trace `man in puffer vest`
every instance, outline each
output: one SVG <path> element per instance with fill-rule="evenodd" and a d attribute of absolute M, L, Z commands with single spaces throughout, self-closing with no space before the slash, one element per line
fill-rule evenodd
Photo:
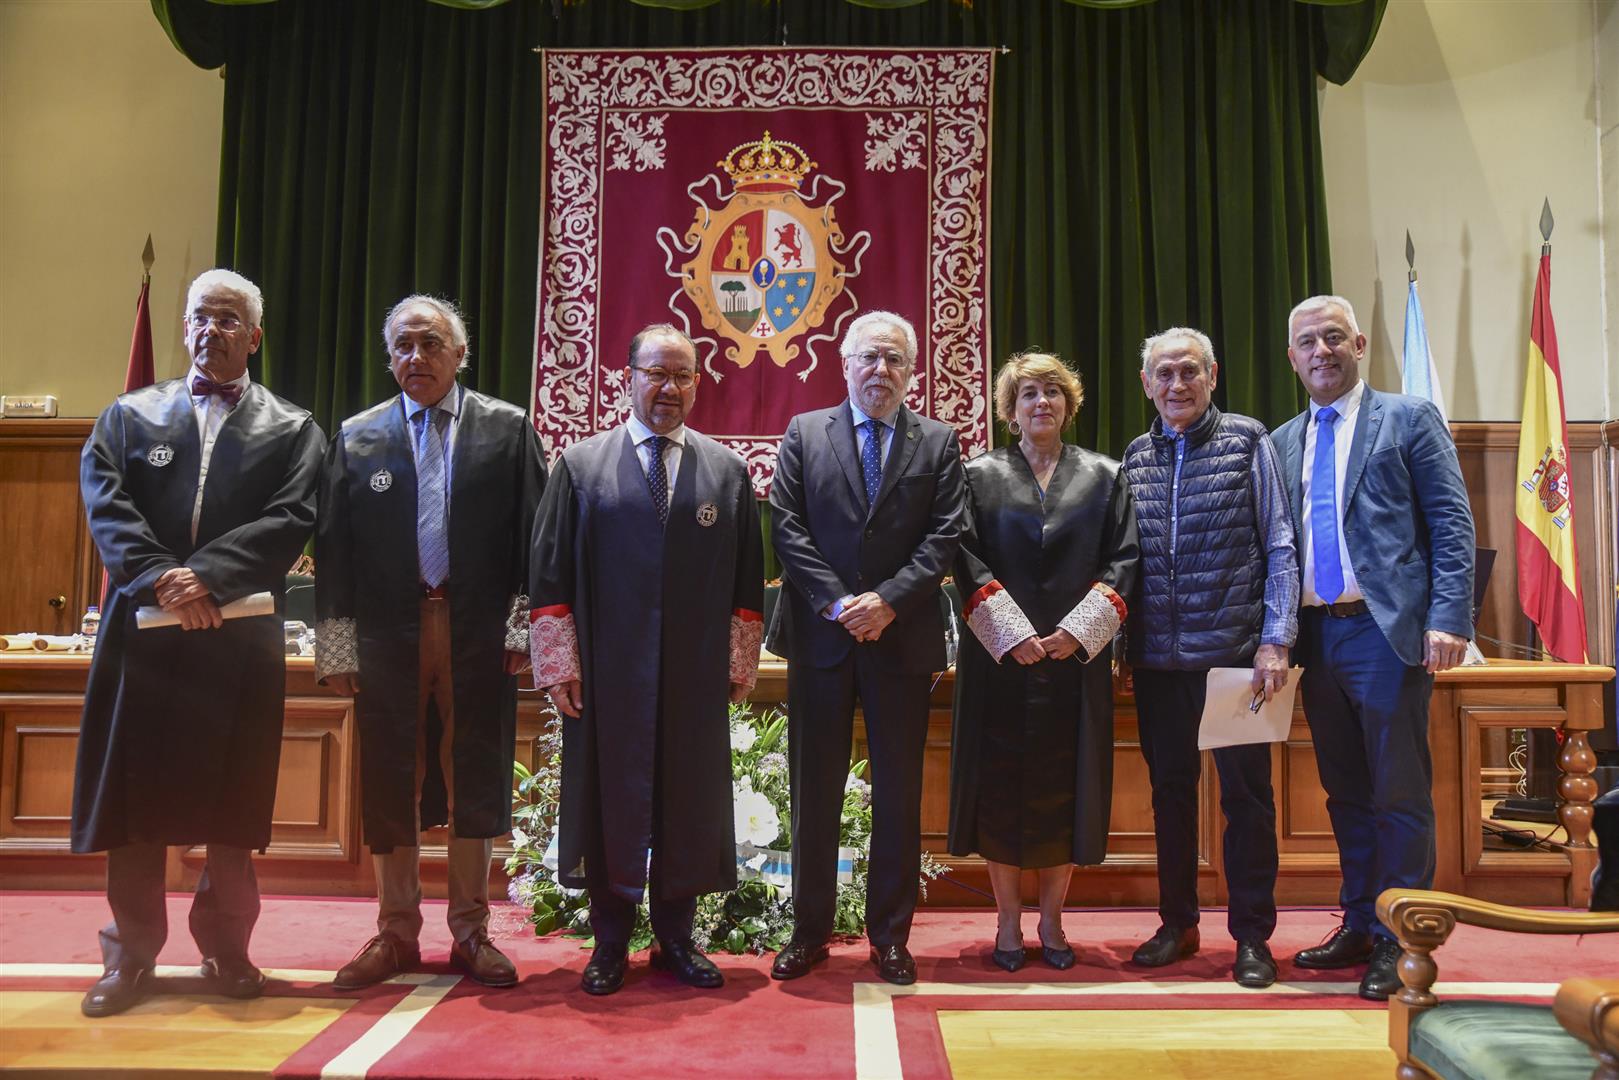
<path fill-rule="evenodd" d="M 1136 503 L 1142 557 L 1139 598 L 1130 605 L 1128 656 L 1133 669 L 1141 745 L 1152 785 L 1161 926 L 1131 957 L 1140 966 L 1161 967 L 1199 951 L 1196 836 L 1201 758 L 1197 742 L 1209 669 L 1252 665 L 1254 691 L 1269 697 L 1283 686 L 1297 629 L 1299 586 L 1294 534 L 1276 450 L 1260 421 L 1222 412 L 1211 403 L 1219 369 L 1209 337 L 1195 329 L 1176 326 L 1144 341 L 1142 382 L 1160 417 L 1127 447 L 1124 470 Z M 1278 863 L 1269 743 L 1215 749 L 1225 826 L 1223 848 L 1229 895 L 1228 928 L 1237 946 L 1232 978 L 1243 987 L 1261 989 L 1274 983 L 1278 971 L 1267 943 L 1277 923 L 1274 892 Z"/>

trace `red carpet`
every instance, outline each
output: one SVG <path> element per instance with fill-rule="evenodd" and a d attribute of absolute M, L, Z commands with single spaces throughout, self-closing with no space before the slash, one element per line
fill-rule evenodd
<path fill-rule="evenodd" d="M 1148 973 L 1125 966 L 1131 950 L 1158 925 L 1155 914 L 1137 909 L 1068 913 L 1064 924 L 1081 960 L 1070 972 L 1055 972 L 1036 960 L 1012 976 L 990 965 L 987 952 L 995 918 L 991 912 L 922 913 L 911 938 L 922 982 L 912 992 L 890 997 L 867 963 L 864 943 L 841 944 L 826 967 L 791 984 L 770 981 L 767 957 L 715 957 L 728 982 L 719 992 L 690 991 L 636 956 L 626 988 L 608 999 L 588 997 L 576 985 L 588 955 L 573 939 L 533 939 L 512 908 L 502 907 L 492 929 L 496 941 L 517 964 L 522 981 L 514 990 L 490 990 L 461 979 L 364 1075 L 394 1077 L 694 1076 L 854 1077 L 859 1043 L 862 1073 L 874 1075 L 871 1031 L 895 1041 L 906 1078 L 950 1075 L 934 1016 L 940 1008 L 1219 1008 L 1379 1008 L 1352 996 L 1354 973 L 1294 971 L 1287 956 L 1326 937 L 1338 919 L 1331 911 L 1285 911 L 1272 946 L 1282 965 L 1282 983 L 1268 993 L 1241 992 L 1228 981 L 1234 946 L 1223 930 L 1223 911 L 1205 912 L 1203 952 L 1180 964 Z M 0 893 L 0 989 L 80 989 L 90 979 L 17 971 L 16 964 L 98 963 L 96 930 L 108 920 L 105 900 L 97 894 Z M 254 938 L 254 960 L 263 967 L 334 972 L 374 931 L 374 900 L 267 898 Z M 1442 982 L 1554 983 L 1571 973 L 1619 975 L 1610 943 L 1589 939 L 1523 939 L 1462 926 L 1440 955 Z M 412 986 L 387 985 L 344 996 L 311 980 L 271 984 L 275 996 L 352 997 L 359 1002 L 284 1061 L 275 1075 L 314 1078 L 412 993 Z M 449 974 L 443 902 L 428 902 L 422 946 L 428 974 Z M 188 966 L 199 959 L 184 926 L 189 897 L 170 897 L 171 940 L 159 963 Z M 165 989 L 196 992 L 196 986 L 172 979 Z M 1033 942 L 1035 915 L 1028 915 L 1025 932 Z"/>

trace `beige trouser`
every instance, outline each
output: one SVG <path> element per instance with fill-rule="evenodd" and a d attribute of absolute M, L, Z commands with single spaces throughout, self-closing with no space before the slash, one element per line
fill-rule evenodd
<path fill-rule="evenodd" d="M 455 941 L 464 942 L 485 930 L 489 916 L 488 872 L 493 852 L 493 839 L 463 838 L 455 835 L 455 801 L 453 760 L 454 728 L 453 686 L 450 653 L 450 605 L 447 599 L 423 598 L 420 608 L 420 674 L 414 802 L 419 833 L 420 798 L 428 758 L 426 713 L 430 699 L 436 700 L 442 734 L 436 751 L 445 782 L 451 834 L 448 844 L 448 926 Z M 417 942 L 422 927 L 419 846 L 409 846 L 373 856 L 379 895 L 378 931 L 405 942 Z"/>

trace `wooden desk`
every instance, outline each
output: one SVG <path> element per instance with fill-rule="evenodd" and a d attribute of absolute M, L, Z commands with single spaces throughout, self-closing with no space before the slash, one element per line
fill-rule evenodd
<path fill-rule="evenodd" d="M 1439 857 L 1434 888 L 1507 903 L 1578 906 L 1586 902 L 1595 853 L 1589 845 L 1594 758 L 1585 736 L 1602 725 L 1601 688 L 1614 671 L 1600 666 L 1494 662 L 1484 668 L 1460 669 L 1440 676 L 1434 689 L 1430 728 Z M 0 885 L 6 888 L 100 887 L 104 860 L 68 853 L 68 831 L 74 756 L 88 660 L 84 655 L 0 654 Z M 358 747 L 351 702 L 315 684 L 311 660 L 294 658 L 288 663 L 286 717 L 272 844 L 258 868 L 265 891 L 344 896 L 374 894 L 371 863 L 360 841 Z M 1481 733 L 1490 728 L 1556 727 L 1566 735 L 1560 758 L 1562 817 L 1570 842 L 1555 851 L 1484 851 L 1481 824 Z M 1076 872 L 1070 895 L 1073 904 L 1103 906 L 1156 904 L 1150 793 L 1132 700 L 1126 694 L 1117 701 L 1112 822 L 1107 861 Z M 1337 859 L 1307 726 L 1298 712 L 1288 739 L 1272 750 L 1280 852 L 1279 903 L 1335 904 L 1338 887 Z M 923 843 L 950 867 L 953 880 L 934 883 L 927 902 L 938 906 L 988 905 L 988 882 L 981 860 L 943 857 L 947 827 L 952 679 L 947 673 L 933 693 L 923 798 Z M 1209 905 L 1224 903 L 1217 779 L 1207 756 L 1200 794 L 1200 900 Z M 520 694 L 516 753 L 533 768 L 545 719 L 539 694 Z M 764 667 L 754 699 L 760 707 L 786 699 L 785 667 L 772 662 Z M 424 880 L 429 894 L 443 894 L 443 847 L 430 836 L 424 847 Z M 188 888 L 201 868 L 200 852 L 175 853 L 171 865 L 171 887 Z M 855 754 L 863 756 L 863 731 L 857 724 Z"/>

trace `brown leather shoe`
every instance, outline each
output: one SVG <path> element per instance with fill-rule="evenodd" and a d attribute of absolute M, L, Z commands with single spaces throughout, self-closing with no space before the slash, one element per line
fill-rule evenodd
<path fill-rule="evenodd" d="M 466 973 L 477 982 L 490 987 L 503 988 L 514 986 L 518 980 L 515 968 L 511 961 L 493 945 L 485 933 L 480 931 L 464 942 L 455 942 L 451 949 L 451 966 Z"/>
<path fill-rule="evenodd" d="M 407 943 L 387 935 L 379 934 L 368 941 L 350 962 L 341 968 L 333 980 L 333 988 L 339 990 L 354 990 L 374 985 L 420 965 L 419 946 L 415 943 Z"/>

